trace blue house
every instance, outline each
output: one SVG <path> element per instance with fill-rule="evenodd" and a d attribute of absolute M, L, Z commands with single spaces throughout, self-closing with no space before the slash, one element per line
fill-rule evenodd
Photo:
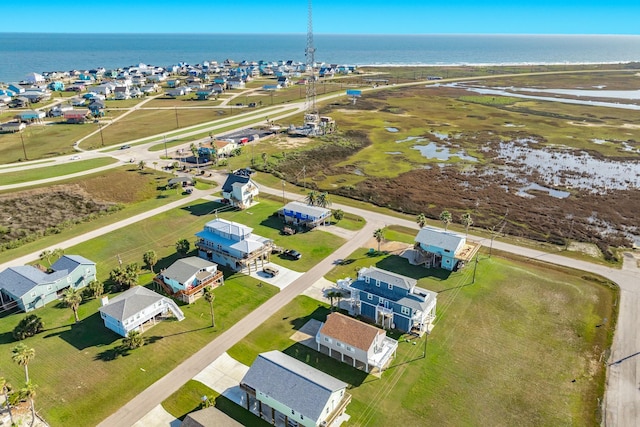
<path fill-rule="evenodd" d="M 351 314 L 355 316 L 361 315 L 372 320 L 377 324 L 387 329 L 395 329 L 405 332 L 413 332 L 421 334 L 430 330 L 436 314 L 437 293 L 417 287 L 414 279 L 374 267 L 360 269 L 357 280 L 353 281 L 349 279 L 339 280 L 337 284 L 339 288 L 350 292 L 349 306 Z"/>
<path fill-rule="evenodd" d="M 253 234 L 253 229 L 244 225 L 222 219 L 216 218 L 205 225 L 204 230 L 196 234 L 197 239 L 198 256 L 205 259 L 227 267 L 235 271 L 247 269 L 251 272 L 252 267 L 258 269 L 258 263 L 262 267 L 269 262 L 271 251 L 273 247 L 273 241 L 258 235 Z"/>
<path fill-rule="evenodd" d="M 180 299 L 189 305 L 202 296 L 205 288 L 214 288 L 224 284 L 224 280 L 223 273 L 217 269 L 217 265 L 198 257 L 187 257 L 176 261 L 166 269 L 162 270 L 154 279 L 167 293 L 174 298 Z"/>
<path fill-rule="evenodd" d="M 45 271 L 30 265 L 25 266 L 9 267 L 0 273 L 0 306 L 14 301 L 21 310 L 28 312 L 41 307 L 52 301 L 56 301 L 67 288 L 79 289 L 85 287 L 90 282 L 96 278 L 96 266 L 94 262 L 77 255 L 64 255 L 51 266 L 49 270 Z"/>
<path fill-rule="evenodd" d="M 291 224 L 303 226 L 308 228 L 312 228 L 325 223 L 329 220 L 332 210 L 318 206 L 314 206 L 299 202 L 293 201 L 284 206 L 280 213 L 284 217 L 284 221 Z"/>
<path fill-rule="evenodd" d="M 59 81 L 54 81 L 50 83 L 49 82 L 48 88 L 53 91 L 64 91 L 65 87 L 63 82 Z"/>
<path fill-rule="evenodd" d="M 465 236 L 460 234 L 432 227 L 424 227 L 418 233 L 415 239 L 416 245 L 415 257 L 411 262 L 416 265 L 423 265 L 429 268 L 434 267 L 452 271 L 456 270 L 472 259 L 481 245 L 474 243 L 468 243 Z"/>

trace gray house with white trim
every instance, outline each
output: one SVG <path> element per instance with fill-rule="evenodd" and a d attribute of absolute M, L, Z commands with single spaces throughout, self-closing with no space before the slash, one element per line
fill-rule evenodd
<path fill-rule="evenodd" d="M 48 303 L 57 300 L 67 288 L 80 289 L 96 278 L 96 263 L 78 255 L 64 255 L 59 259 L 46 271 L 30 265 L 13 267 L 9 267 L 0 273 L 0 305 L 4 305 L 14 300 L 18 307 L 26 312 L 42 307 Z"/>
<path fill-rule="evenodd" d="M 258 416 L 275 425 L 284 419 L 284 425 L 295 427 L 299 426 L 316 427 L 333 425 L 334 421 L 343 414 L 352 397 L 346 391 L 347 384 L 298 360 L 279 351 L 269 351 L 258 356 L 240 383 L 240 387 L 246 394 L 247 410 L 258 411 Z"/>

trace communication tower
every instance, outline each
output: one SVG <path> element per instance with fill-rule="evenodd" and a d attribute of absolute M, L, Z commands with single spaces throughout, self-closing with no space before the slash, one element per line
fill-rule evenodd
<path fill-rule="evenodd" d="M 305 118 L 304 122 L 305 126 L 316 128 L 319 123 L 319 116 L 316 105 L 316 90 L 315 59 L 315 51 L 313 35 L 312 2 L 312 0 L 308 0 L 308 15 L 307 32 L 305 56 L 306 56 L 306 69 L 307 79 L 306 83 Z"/>

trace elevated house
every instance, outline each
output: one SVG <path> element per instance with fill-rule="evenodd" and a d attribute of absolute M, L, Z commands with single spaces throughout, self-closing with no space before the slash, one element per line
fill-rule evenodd
<path fill-rule="evenodd" d="M 224 284 L 224 280 L 223 273 L 217 269 L 217 265 L 201 258 L 197 257 L 187 257 L 176 261 L 166 269 L 162 270 L 159 274 L 155 276 L 154 281 L 166 292 L 174 298 L 180 299 L 189 305 L 202 296 L 205 288 L 214 288 Z"/>
<path fill-rule="evenodd" d="M 106 295 L 102 299 L 102 305 L 99 310 L 100 314 L 105 326 L 125 338 L 129 332 L 133 330 L 143 332 L 145 323 L 149 323 L 152 327 L 158 318 L 168 316 L 170 312 L 180 321 L 184 319 L 184 315 L 180 309 L 174 301 L 142 286 L 135 286 L 110 300 Z"/>
<path fill-rule="evenodd" d="M 324 225 L 330 220 L 331 214 L 331 210 L 323 207 L 310 205 L 301 202 L 293 201 L 284 206 L 278 213 L 283 216 L 286 223 L 309 228 L 313 228 L 319 225 Z"/>
<path fill-rule="evenodd" d="M 126 100 L 131 98 L 131 95 L 129 87 L 124 85 L 122 86 L 118 86 L 114 88 L 114 98 L 117 100 Z"/>
<path fill-rule="evenodd" d="M 42 307 L 50 302 L 57 300 L 67 288 L 80 289 L 96 278 L 96 263 L 78 255 L 64 255 L 59 259 L 46 271 L 30 265 L 13 267 L 9 267 L 0 273 L 0 304 L 4 305 L 14 301 L 18 308 L 26 312 Z"/>
<path fill-rule="evenodd" d="M 38 110 L 27 110 L 19 113 L 16 117 L 21 121 L 29 123 L 35 123 L 33 122 L 40 123 L 46 116 L 46 112 Z"/>
<path fill-rule="evenodd" d="M 479 244 L 466 241 L 466 237 L 460 234 L 449 231 L 442 230 L 434 227 L 424 227 L 418 233 L 415 239 L 415 249 L 414 258 L 410 261 L 416 265 L 423 265 L 429 268 L 434 267 L 452 271 L 456 270 L 472 259 L 479 249 Z"/>
<path fill-rule="evenodd" d="M 344 413 L 352 397 L 346 392 L 347 384 L 279 351 L 270 351 L 259 354 L 240 383 L 240 388 L 245 392 L 247 409 L 274 425 L 318 427 L 323 426 L 332 426 L 335 420 Z"/>
<path fill-rule="evenodd" d="M 350 296 L 348 301 L 350 314 L 364 316 L 386 329 L 396 329 L 401 331 L 422 334 L 429 331 L 436 316 L 437 293 L 416 287 L 417 280 L 374 267 L 360 269 L 356 280 L 346 279 L 337 281 L 338 287 L 349 292 Z"/>
<path fill-rule="evenodd" d="M 315 337 L 318 351 L 323 352 L 327 351 L 330 357 L 339 356 L 342 362 L 351 363 L 353 367 L 362 368 L 368 373 L 375 368 L 380 372 L 388 365 L 397 352 L 398 341 L 388 337 L 384 330 L 337 312 L 333 312 L 328 315 Z"/>
<path fill-rule="evenodd" d="M 73 110 L 64 111 L 63 116 L 67 123 L 74 124 L 80 124 L 85 123 L 90 114 L 90 109 L 71 109 Z"/>
<path fill-rule="evenodd" d="M 16 121 L 11 121 L 13 122 L 0 123 L 0 132 L 5 133 L 11 133 L 20 132 L 26 128 L 26 124 L 22 122 Z"/>
<path fill-rule="evenodd" d="M 248 176 L 229 174 L 225 182 L 222 187 L 222 197 L 232 206 L 241 209 L 245 209 L 251 206 L 259 193 L 259 186 Z"/>
<path fill-rule="evenodd" d="M 262 267 L 269 262 L 271 251 L 274 246 L 273 241 L 253 233 L 253 229 L 244 225 L 222 219 L 216 218 L 205 225 L 204 230 L 196 234 L 198 254 L 201 258 L 223 265 L 235 271 L 257 269 Z"/>

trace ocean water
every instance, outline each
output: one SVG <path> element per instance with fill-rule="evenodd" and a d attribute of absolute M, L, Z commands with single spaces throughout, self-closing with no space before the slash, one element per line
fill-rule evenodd
<path fill-rule="evenodd" d="M 163 66 L 184 62 L 193 64 L 214 60 L 221 62 L 228 58 L 238 61 L 247 60 L 286 60 L 305 61 L 306 34 L 54 34 L 32 33 L 0 33 L 0 81 L 9 82 L 22 80 L 28 73 L 59 70 L 88 69 L 97 67 L 114 68 L 142 63 Z M 640 36 L 616 35 L 336 35 L 316 34 L 314 38 L 317 62 L 357 65 L 471 65 L 613 63 L 640 61 Z"/>

